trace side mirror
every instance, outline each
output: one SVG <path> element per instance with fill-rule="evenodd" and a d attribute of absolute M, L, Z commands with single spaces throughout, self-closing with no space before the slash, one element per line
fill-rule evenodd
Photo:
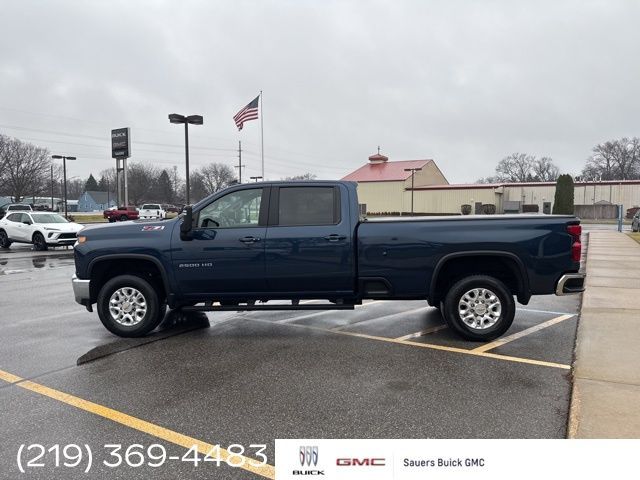
<path fill-rule="evenodd" d="M 26 225 L 30 225 L 32 224 L 31 221 L 23 221 L 22 223 Z"/>
<path fill-rule="evenodd" d="M 193 217 L 192 206 L 185 206 L 185 214 L 183 218 L 182 222 L 180 226 L 180 235 L 182 240 L 193 240 L 190 234 L 193 228 Z"/>

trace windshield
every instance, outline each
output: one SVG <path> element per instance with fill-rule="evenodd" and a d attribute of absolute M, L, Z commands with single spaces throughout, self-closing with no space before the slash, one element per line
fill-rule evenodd
<path fill-rule="evenodd" d="M 142 209 L 160 209 L 160 206 L 156 204 L 146 204 L 142 206 Z"/>
<path fill-rule="evenodd" d="M 37 214 L 32 216 L 35 223 L 49 224 L 58 223 L 68 223 L 68 221 L 62 216 L 58 214 Z"/>

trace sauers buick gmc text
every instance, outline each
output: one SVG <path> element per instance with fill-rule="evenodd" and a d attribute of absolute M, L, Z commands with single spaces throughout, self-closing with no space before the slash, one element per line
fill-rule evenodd
<path fill-rule="evenodd" d="M 440 310 L 449 327 L 466 339 L 486 341 L 501 336 L 511 325 L 515 312 L 515 301 L 526 305 L 532 295 L 577 293 L 583 291 L 584 275 L 579 272 L 581 249 L 579 220 L 572 216 L 518 215 L 360 219 L 355 183 L 324 181 L 252 183 L 232 186 L 186 208 L 182 215 L 169 221 L 139 222 L 88 227 L 82 231 L 74 248 L 76 272 L 72 280 L 76 301 L 91 311 L 94 303 L 104 326 L 116 335 L 130 337 L 146 335 L 159 324 L 167 307 L 191 311 L 352 309 L 366 299 L 397 300 L 425 300 Z M 299 302 L 304 299 L 326 300 L 322 303 Z M 264 302 L 271 300 L 288 300 L 277 304 Z"/>

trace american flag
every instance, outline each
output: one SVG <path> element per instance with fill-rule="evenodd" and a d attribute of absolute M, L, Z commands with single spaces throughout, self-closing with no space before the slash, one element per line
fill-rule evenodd
<path fill-rule="evenodd" d="M 233 118 L 238 129 L 238 130 L 242 130 L 244 121 L 246 121 L 258 119 L 258 108 L 259 96 L 258 96 L 239 111 Z"/>

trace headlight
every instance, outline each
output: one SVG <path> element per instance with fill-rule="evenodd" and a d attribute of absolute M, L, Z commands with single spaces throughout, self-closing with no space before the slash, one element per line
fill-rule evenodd
<path fill-rule="evenodd" d="M 87 241 L 87 237 L 85 236 L 78 236 L 77 238 L 77 242 L 78 244 L 82 244 L 86 242 Z"/>

